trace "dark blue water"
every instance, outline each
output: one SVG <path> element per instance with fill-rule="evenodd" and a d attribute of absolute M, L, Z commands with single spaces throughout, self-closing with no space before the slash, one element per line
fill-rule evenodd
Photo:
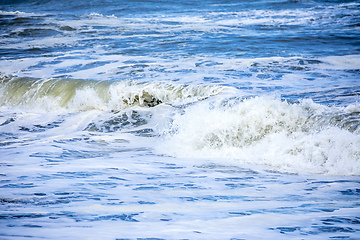
<path fill-rule="evenodd" d="M 289 89 L 286 84 L 299 76 L 302 84 L 294 83 L 295 91 L 309 91 L 309 86 L 331 86 L 332 90 L 339 87 L 346 87 L 352 90 L 350 94 L 358 96 L 359 88 L 358 54 L 359 50 L 359 3 L 355 1 L 348 2 L 314 1 L 258 1 L 252 2 L 214 1 L 178 1 L 174 2 L 132 1 L 128 2 L 118 1 L 79 1 L 72 3 L 53 1 L 3 1 L 1 8 L 3 12 L 1 16 L 1 31 L 3 46 L 0 50 L 3 61 L 27 58 L 46 57 L 36 64 L 32 65 L 32 69 L 55 68 L 52 74 L 42 74 L 29 73 L 30 69 L 12 69 L 8 72 L 3 70 L 2 74 L 16 73 L 20 71 L 31 77 L 64 77 L 79 78 L 71 72 L 89 69 L 119 61 L 118 56 L 130 56 L 136 59 L 120 61 L 123 65 L 138 62 L 134 71 L 120 71 L 127 66 L 118 66 L 119 70 L 107 75 L 106 79 L 116 79 L 133 78 L 148 81 L 160 80 L 166 74 L 166 80 L 192 82 L 184 80 L 191 73 L 205 73 L 200 82 L 220 83 L 244 89 L 255 90 L 248 84 L 248 80 L 265 81 L 255 89 L 261 88 L 266 92 L 282 89 L 284 93 Z M 72 59 L 83 60 L 95 60 L 88 64 L 75 61 L 65 68 L 56 66 L 66 60 Z M 311 92 L 301 96 L 317 99 L 319 95 L 327 94 L 321 91 L 317 95 Z M 173 61 L 175 66 L 169 68 L 159 63 L 165 61 Z M 248 59 L 246 69 L 240 68 L 235 64 Z M 190 60 L 195 61 L 191 69 L 180 64 Z M 84 77 L 95 79 L 102 78 L 101 72 Z M 341 57 L 354 55 L 349 65 Z M 328 104 L 342 104 L 335 99 L 329 99 Z M 228 60 L 234 66 L 224 66 L 224 60 Z M 159 66 L 149 69 L 148 62 Z M 259 58 L 267 58 L 264 63 L 258 63 Z M 282 82 L 271 87 L 273 80 Z M 203 67 L 215 67 L 215 71 Z M 17 11 L 23 12 L 18 14 L 9 14 Z M 350 102 L 359 100 L 355 97 Z M 171 70 L 178 65 L 176 71 Z M 323 62 L 325 66 L 318 67 Z"/>
<path fill-rule="evenodd" d="M 106 38 L 99 41 L 84 42 L 87 48 L 95 44 L 108 45 L 109 54 L 127 48 L 127 54 L 139 54 L 150 51 L 157 55 L 166 51 L 167 55 L 183 54 L 187 55 L 206 54 L 227 57 L 268 57 L 309 56 L 314 57 L 358 54 L 359 50 L 358 30 L 359 14 L 357 1 L 334 2 L 328 1 L 260 1 L 244 2 L 222 1 L 179 1 L 173 2 L 161 1 L 79 1 L 70 4 L 66 2 L 52 1 L 3 1 L 1 8 L 5 11 L 25 11 L 29 9 L 36 9 L 36 14 L 42 14 L 42 16 L 31 18 L 2 15 L 2 35 L 6 38 L 23 37 L 22 41 L 40 37 L 59 35 L 67 35 L 69 30 L 77 30 L 64 27 L 56 28 L 57 21 L 78 20 L 85 15 L 96 13 L 108 16 L 114 16 L 131 20 L 141 18 L 148 28 L 138 29 L 126 29 L 122 32 L 117 26 L 85 26 L 89 28 L 93 27 L 93 31 L 76 32 L 81 36 L 93 38 L 95 33 Z M 191 19 L 194 15 L 203 19 L 209 27 L 213 26 L 214 30 L 191 28 Z M 166 34 L 158 35 L 159 23 L 172 30 Z M 182 22 L 177 19 L 171 19 L 175 16 L 190 17 L 189 23 Z M 126 42 L 118 41 L 110 36 L 127 35 Z M 24 25 L 30 28 L 19 33 L 13 31 Z M 46 30 L 41 28 L 47 25 L 54 27 Z M 50 52 L 57 50 L 47 48 L 41 50 Z M 187 28 L 178 27 L 186 25 L 190 26 Z M 3 55 L 13 55 L 9 52 Z"/>

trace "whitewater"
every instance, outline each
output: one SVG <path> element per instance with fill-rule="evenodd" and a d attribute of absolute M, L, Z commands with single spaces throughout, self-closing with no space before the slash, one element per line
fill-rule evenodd
<path fill-rule="evenodd" d="M 99 0 L 71 2 L 46 0 L 14 1 L 3 0 L 0 6 L 0 239 L 237 239 L 360 239 L 360 41 L 360 1 L 289 0 L 257 1 L 131 1 Z"/>

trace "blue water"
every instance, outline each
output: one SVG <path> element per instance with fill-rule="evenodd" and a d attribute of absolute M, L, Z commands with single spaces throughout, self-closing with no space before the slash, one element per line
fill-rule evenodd
<path fill-rule="evenodd" d="M 360 239 L 360 40 L 360 1 L 276 0 L 268 1 L 184 1 L 135 1 L 97 0 L 89 1 L 1 0 L 0 8 L 0 239 Z"/>

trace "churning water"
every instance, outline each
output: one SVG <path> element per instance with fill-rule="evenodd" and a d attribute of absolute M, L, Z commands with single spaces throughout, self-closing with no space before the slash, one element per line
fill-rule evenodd
<path fill-rule="evenodd" d="M 0 239 L 337 239 L 360 239 L 360 2 L 327 0 L 271 0 L 243 1 L 227 0 L 133 1 L 111 0 L 71 1 L 37 0 L 20 1 L 2 0 L 0 7 Z"/>

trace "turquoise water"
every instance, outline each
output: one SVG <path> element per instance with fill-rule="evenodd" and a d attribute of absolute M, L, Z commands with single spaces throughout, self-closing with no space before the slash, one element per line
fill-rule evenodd
<path fill-rule="evenodd" d="M 360 1 L 279 1 L 114 1 L 4 1 L 0 6 L 0 239 L 359 239 L 360 205 L 360 79 Z"/>

